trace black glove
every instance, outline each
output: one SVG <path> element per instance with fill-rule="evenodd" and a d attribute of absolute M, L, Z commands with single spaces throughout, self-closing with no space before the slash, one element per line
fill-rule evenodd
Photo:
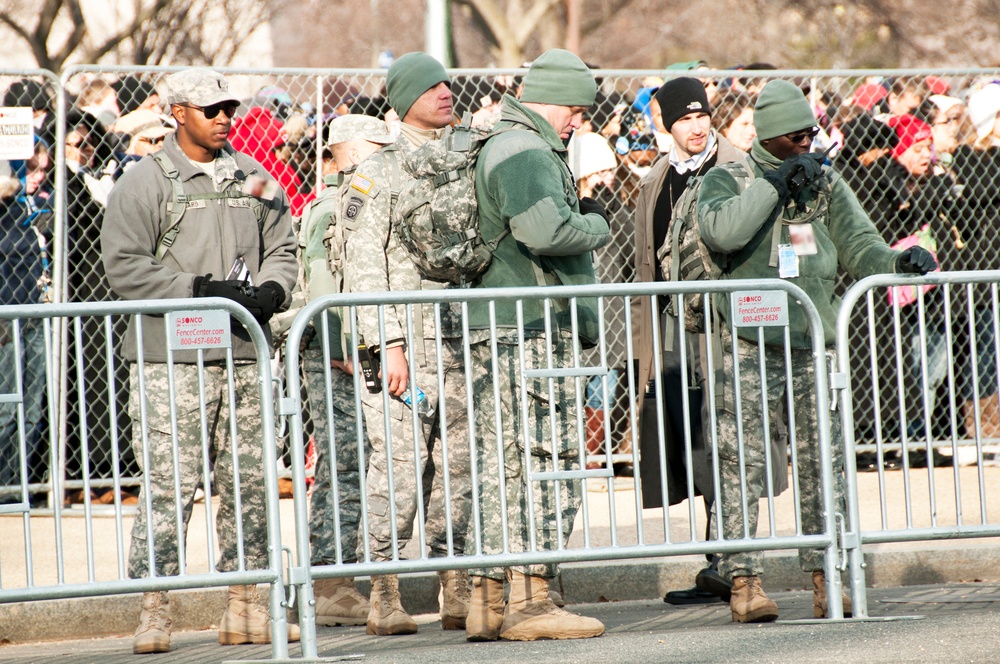
<path fill-rule="evenodd" d="M 606 222 L 610 221 L 607 213 L 604 207 L 591 197 L 584 197 L 579 199 L 579 206 L 581 214 L 595 213 L 601 216 Z"/>
<path fill-rule="evenodd" d="M 262 325 L 268 322 L 271 318 L 280 308 L 284 302 L 285 296 L 283 288 L 277 283 L 273 281 L 269 281 L 254 289 L 257 303 L 261 312 L 256 318 Z"/>
<path fill-rule="evenodd" d="M 822 175 L 822 166 L 827 153 L 808 153 L 788 157 L 775 169 L 764 174 L 764 178 L 773 185 L 781 198 L 797 194 Z"/>
<path fill-rule="evenodd" d="M 262 314 L 262 310 L 253 288 L 238 280 L 213 281 L 209 275 L 195 277 L 192 290 L 195 297 L 220 297 L 232 300 L 246 308 L 254 318 L 259 320 Z"/>
<path fill-rule="evenodd" d="M 762 178 L 772 185 L 776 191 L 781 202 L 789 196 L 789 190 L 787 182 L 787 176 L 793 165 L 789 164 L 787 159 L 776 169 L 765 171 Z"/>
<path fill-rule="evenodd" d="M 791 196 L 795 198 L 815 181 L 823 175 L 822 166 L 826 155 L 822 153 L 808 153 L 794 156 L 785 161 L 793 161 L 796 167 L 787 180 Z"/>
<path fill-rule="evenodd" d="M 896 263 L 896 272 L 899 273 L 924 275 L 936 269 L 938 265 L 935 259 L 931 253 L 922 247 L 916 246 L 904 250 L 898 257 Z"/>

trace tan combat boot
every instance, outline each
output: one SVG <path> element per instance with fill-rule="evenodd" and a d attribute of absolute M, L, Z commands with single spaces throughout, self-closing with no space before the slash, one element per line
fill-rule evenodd
<path fill-rule="evenodd" d="M 271 642 L 271 621 L 268 609 L 264 606 L 256 585 L 229 586 L 226 608 L 219 626 L 219 644 L 224 645 L 236 645 L 249 643 L 266 644 Z M 295 642 L 299 640 L 299 626 L 292 624 L 288 624 L 288 642 Z"/>
<path fill-rule="evenodd" d="M 998 415 L 997 396 L 983 398 L 979 400 L 980 422 L 980 432 L 982 440 L 994 439 L 1000 436 L 1000 415 Z M 964 420 L 967 437 L 972 438 L 976 435 L 976 402 L 970 400 L 964 402 L 961 408 Z"/>
<path fill-rule="evenodd" d="M 139 625 L 134 635 L 133 646 L 133 654 L 165 653 L 170 651 L 170 637 L 172 621 L 170 614 L 170 601 L 167 592 L 145 592 L 143 596 L 143 606 Z"/>
<path fill-rule="evenodd" d="M 734 578 L 730 604 L 732 621 L 744 623 L 753 622 L 768 622 L 776 620 L 778 616 L 778 606 L 766 596 L 760 584 L 759 576 L 740 576 Z"/>
<path fill-rule="evenodd" d="M 441 593 L 439 597 L 440 615 L 443 630 L 458 630 L 466 628 L 466 618 L 469 612 L 470 591 L 468 573 L 464 570 L 447 570 L 438 572 L 441 589 Z"/>
<path fill-rule="evenodd" d="M 369 600 L 357 591 L 354 584 L 354 578 L 347 578 L 317 579 L 314 583 L 315 615 L 317 625 L 327 626 L 346 625 L 361 625 L 366 624 L 370 610 Z"/>
<path fill-rule="evenodd" d="M 503 581 L 479 576 L 472 576 L 472 590 L 468 616 L 466 622 L 466 635 L 468 641 L 493 641 L 498 639 L 504 618 L 505 603 Z"/>
<path fill-rule="evenodd" d="M 995 439 L 1000 437 L 1000 406 L 997 395 L 981 399 L 981 412 L 983 435 L 983 439 Z"/>
<path fill-rule="evenodd" d="M 823 570 L 816 570 L 812 572 L 814 618 L 828 618 L 828 608 L 827 591 L 825 574 Z M 842 599 L 843 615 L 845 618 L 852 617 L 852 599 L 842 589 Z"/>
<path fill-rule="evenodd" d="M 406 612 L 401 605 L 398 585 L 398 577 L 394 575 L 371 576 L 370 611 L 368 615 L 366 633 L 372 635 L 392 635 L 413 634 L 417 632 L 417 624 Z"/>
<path fill-rule="evenodd" d="M 604 633 L 605 629 L 601 622 L 592 618 L 576 615 L 555 606 L 549 598 L 548 580 L 542 577 L 525 575 L 517 572 L 510 572 L 510 594 L 501 629 L 500 637 L 506 640 L 529 641 L 545 639 L 571 639 L 597 637 Z"/>

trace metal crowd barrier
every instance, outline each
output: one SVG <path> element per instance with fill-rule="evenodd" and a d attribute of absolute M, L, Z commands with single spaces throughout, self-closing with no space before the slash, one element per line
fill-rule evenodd
<path fill-rule="evenodd" d="M 834 504 L 827 373 L 822 326 L 814 306 L 797 286 L 786 280 L 632 284 L 521 289 L 465 289 L 325 296 L 309 303 L 294 320 L 285 343 L 287 393 L 279 412 L 291 421 L 297 559 L 291 576 L 299 601 L 304 657 L 315 656 L 315 618 L 310 579 L 468 568 L 801 548 L 822 549 L 829 587 L 830 615 L 840 619 L 840 547 Z M 804 534 L 799 509 L 802 500 L 793 450 L 790 489 L 792 506 L 778 502 L 769 478 L 764 497 L 770 518 L 761 517 L 758 533 L 748 532 L 744 517 L 744 537 L 725 540 L 720 522 L 704 539 L 706 514 L 698 506 L 690 472 L 681 490 L 689 502 L 687 523 L 673 523 L 667 509 L 650 522 L 643 519 L 642 485 L 645 480 L 639 462 L 637 425 L 630 428 L 635 474 L 629 481 L 634 495 L 626 505 L 614 490 L 615 477 L 607 457 L 599 468 L 584 468 L 586 431 L 582 407 L 586 383 L 596 377 L 607 389 L 609 370 L 604 317 L 599 315 L 597 361 L 583 364 L 578 346 L 568 366 L 556 366 L 550 346 L 541 370 L 525 369 L 518 402 L 523 404 L 538 396 L 527 393 L 527 380 L 538 379 L 549 386 L 540 392 L 554 394 L 553 383 L 562 382 L 571 396 L 560 403 L 575 419 L 575 435 L 563 451 L 576 460 L 553 472 L 541 469 L 539 458 L 556 458 L 560 452 L 550 428 L 539 443 L 544 450 L 528 455 L 528 466 L 516 479 L 503 474 L 502 485 L 515 481 L 550 482 L 576 496 L 593 482 L 608 487 L 608 516 L 589 513 L 584 500 L 574 525 L 556 520 L 557 539 L 547 548 L 534 539 L 526 551 L 511 551 L 505 537 L 501 553 L 485 553 L 480 523 L 484 508 L 473 490 L 464 552 L 457 544 L 453 523 L 460 521 L 461 502 L 445 487 L 447 556 L 431 557 L 423 501 L 426 491 L 417 472 L 415 523 L 410 544 L 405 547 L 393 526 L 391 560 L 376 560 L 366 534 L 372 509 L 365 487 L 366 433 L 374 440 L 392 438 L 383 433 L 390 421 L 365 421 L 361 394 L 367 389 L 360 368 L 366 359 L 354 343 L 347 354 L 356 369 L 350 379 L 355 393 L 338 413 L 327 400 L 325 437 L 329 500 L 336 505 L 344 494 L 340 477 L 347 470 L 358 473 L 360 512 L 355 534 L 342 526 L 340 509 L 320 524 L 326 535 L 311 529 L 304 470 L 305 446 L 299 399 L 303 341 L 315 332 L 318 376 L 330 398 L 338 369 L 331 367 L 333 312 L 339 312 L 348 338 L 357 339 L 359 311 L 376 309 L 380 341 L 385 338 L 386 310 L 391 307 L 405 315 L 406 348 L 428 347 L 429 369 L 438 384 L 422 386 L 429 393 L 442 394 L 446 376 L 440 359 L 446 343 L 440 324 L 447 311 L 460 311 L 460 352 L 465 367 L 458 377 L 468 395 L 468 401 L 441 414 L 441 403 L 432 398 L 431 404 L 442 416 L 436 424 L 445 453 L 442 474 L 454 480 L 456 469 L 448 461 L 465 447 L 470 451 L 474 478 L 477 440 L 471 435 L 464 439 L 448 438 L 449 422 L 465 423 L 475 431 L 484 372 L 472 366 L 474 344 L 492 344 L 490 356 L 496 357 L 496 340 L 507 332 L 496 324 L 496 307 L 513 302 L 518 313 L 516 335 L 524 363 L 524 338 L 531 335 L 523 313 L 528 302 L 542 302 L 546 329 L 550 329 L 559 307 L 567 307 L 569 332 L 579 331 L 579 303 L 592 298 L 601 311 L 619 299 L 626 329 L 631 329 L 630 301 L 648 297 L 657 312 L 664 298 L 739 291 L 783 297 L 802 305 L 811 328 L 814 401 L 789 389 L 787 404 L 791 416 L 814 403 L 819 426 L 820 491 L 825 525 L 822 533 Z M 426 440 L 416 412 L 404 409 L 384 391 L 378 396 L 385 412 L 412 422 L 403 449 L 414 458 L 427 456 Z M 666 417 L 661 401 L 656 413 L 661 475 L 652 481 L 663 506 L 668 504 Z M 311 565 L 310 538 L 335 539 L 334 561 Z M 480 303 L 487 305 L 491 322 L 486 330 L 469 329 L 469 308 Z M 790 344 L 785 321 L 783 346 L 762 348 L 761 356 L 782 358 L 789 373 Z M 635 389 L 634 369 L 629 368 L 625 386 L 632 422 L 641 393 Z M 778 532 L 774 515 L 779 509 L 794 509 L 794 531 Z M 342 445 L 357 451 L 358 466 L 350 470 L 334 462 Z M 393 468 L 401 459 L 386 453 L 390 490 L 389 511 L 396 506 Z M 690 418 L 686 416 L 682 455 L 690 470 L 692 455 Z M 356 534 L 359 542 L 355 563 L 341 543 Z M 485 369 L 492 390 L 498 393 L 500 366 Z M 633 510 L 635 528 L 618 527 L 619 516 Z M 337 429 L 337 418 L 353 414 L 355 421 L 347 431 Z M 503 441 L 479 436 L 488 455 Z M 654 321 L 655 357 L 663 349 L 658 321 Z M 719 494 L 719 464 L 716 452 L 713 477 L 715 495 Z M 413 351 L 408 353 L 410 375 L 420 370 Z M 434 320 L 433 338 L 418 336 Z M 658 395 L 666 389 L 657 370 L 655 380 Z M 709 382 L 710 408 L 716 407 L 714 385 Z M 769 461 L 784 469 L 789 461 L 783 456 Z M 713 427 L 710 446 L 717 452 L 719 441 Z M 498 515 L 508 529 L 506 509 Z M 764 322 L 752 325 L 762 336 Z M 549 510 L 561 510 L 558 497 Z M 633 352 L 631 335 L 626 335 L 629 352 Z M 513 395 L 497 394 L 507 404 Z M 743 504 L 758 497 L 742 495 Z M 682 349 L 682 363 L 692 361 Z M 320 499 L 314 487 L 312 501 Z M 724 516 L 726 505 L 716 507 Z"/>
<path fill-rule="evenodd" d="M 203 298 L 190 300 L 32 305 L 0 307 L 2 393 L 0 403 L 5 432 L 16 438 L 17 475 L 13 485 L 3 486 L 0 527 L 0 603 L 235 585 L 269 584 L 274 659 L 287 658 L 286 603 L 282 578 L 282 550 L 277 489 L 275 431 L 269 345 L 262 330 L 246 310 L 225 299 Z M 136 314 L 161 315 L 167 341 L 167 391 L 149 389 L 138 371 L 139 387 L 131 392 L 142 415 L 132 431 L 141 439 L 145 466 L 149 467 L 149 408 L 168 402 L 174 447 L 174 520 L 178 533 L 187 530 L 177 470 L 178 451 L 176 434 L 181 407 L 176 386 L 174 352 L 197 349 L 198 388 L 201 434 L 198 474 L 202 481 L 205 502 L 194 509 L 195 522 L 204 521 L 204 549 L 176 541 L 179 572 L 176 576 L 157 575 L 153 543 L 157 537 L 151 520 L 147 522 L 148 557 L 143 561 L 151 573 L 147 578 L 129 578 L 130 527 L 138 508 L 123 505 L 123 479 L 118 469 L 119 441 L 113 440 L 112 499 L 102 506 L 89 492 L 110 483 L 93 481 L 96 473 L 87 463 L 89 447 L 86 435 L 81 438 L 83 509 L 66 507 L 57 499 L 47 509 L 30 509 L 36 491 L 61 496 L 63 478 L 58 472 L 31 484 L 28 442 L 39 425 L 38 418 L 25 412 L 42 400 L 47 401 L 48 435 L 38 447 L 49 456 L 52 468 L 65 468 L 65 449 L 58 444 L 55 343 L 57 325 L 69 330 L 69 356 L 73 361 L 68 395 L 85 432 L 98 423 L 88 420 L 84 366 L 94 359 L 82 331 L 91 323 L 105 330 L 101 361 L 113 386 L 117 369 L 125 364 L 116 348 L 123 339 L 112 334 L 119 321 Z M 248 559 L 240 464 L 234 459 L 232 473 L 234 491 L 237 571 L 222 571 L 216 568 L 217 547 L 211 450 L 217 439 L 211 434 L 215 413 L 206 412 L 205 371 L 209 363 L 226 368 L 228 386 L 219 403 L 231 404 L 235 401 L 234 366 L 230 332 L 242 323 L 256 348 L 255 387 L 259 392 L 261 430 L 252 442 L 261 445 L 266 518 L 267 564 L 255 569 Z M 237 460 L 236 409 L 230 409 L 229 418 L 216 423 L 227 431 L 232 452 Z M 106 391 L 103 414 L 111 424 L 118 420 L 114 386 Z M 205 362 L 206 348 L 225 348 L 223 364 Z M 148 475 L 142 475 L 140 486 L 147 514 L 151 508 Z M 38 369 L 41 362 L 40 384 L 25 378 Z M 142 347 L 143 326 L 136 329 L 137 346 Z M 140 352 L 135 367 L 148 366 Z M 32 395 L 30 383 L 45 392 Z M 11 516 L 20 517 L 20 530 Z"/>
<path fill-rule="evenodd" d="M 884 275 L 871 276 L 853 285 L 845 294 L 837 325 L 838 368 L 831 378 L 838 394 L 842 395 L 846 458 L 854 459 L 856 450 L 873 450 L 878 478 L 877 509 L 860 513 L 856 464 L 846 463 L 848 510 L 845 536 L 855 600 L 855 615 L 866 610 L 863 603 L 865 582 L 862 546 L 868 544 L 1000 536 L 1000 521 L 995 516 L 1000 505 L 989 504 L 987 488 L 1000 473 L 991 459 L 1000 440 L 996 406 L 1000 384 L 998 377 L 998 287 L 1000 271 L 970 272 L 932 273 L 919 278 Z M 869 427 L 856 426 L 858 414 L 873 422 Z M 900 467 L 898 472 L 885 472 L 890 457 Z"/>

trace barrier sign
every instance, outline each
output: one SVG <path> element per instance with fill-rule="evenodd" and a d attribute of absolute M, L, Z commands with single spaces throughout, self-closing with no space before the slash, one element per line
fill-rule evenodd
<path fill-rule="evenodd" d="M 169 337 L 170 349 L 174 351 L 231 347 L 230 313 L 220 310 L 208 310 L 206 311 L 177 311 L 168 313 Z"/>
<path fill-rule="evenodd" d="M 788 326 L 788 300 L 787 293 L 783 291 L 739 291 L 731 294 L 731 309 L 733 313 L 733 327 Z"/>
<path fill-rule="evenodd" d="M 4 160 L 21 159 L 30 159 L 34 153 L 34 137 L 33 112 L 30 107 L 0 107 L 0 159 Z"/>

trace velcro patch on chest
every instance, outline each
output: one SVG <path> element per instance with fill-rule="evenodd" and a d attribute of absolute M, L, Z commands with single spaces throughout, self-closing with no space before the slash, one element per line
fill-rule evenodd
<path fill-rule="evenodd" d="M 188 200 L 185 208 L 189 210 L 194 209 L 202 209 L 207 207 L 207 202 L 203 199 L 196 200 Z"/>
<path fill-rule="evenodd" d="M 251 198 L 231 198 L 226 200 L 229 207 L 238 208 L 245 208 L 249 209 L 251 206 Z"/>
<path fill-rule="evenodd" d="M 374 181 L 360 174 L 356 174 L 351 178 L 350 186 L 363 194 L 368 195 L 374 185 Z"/>

